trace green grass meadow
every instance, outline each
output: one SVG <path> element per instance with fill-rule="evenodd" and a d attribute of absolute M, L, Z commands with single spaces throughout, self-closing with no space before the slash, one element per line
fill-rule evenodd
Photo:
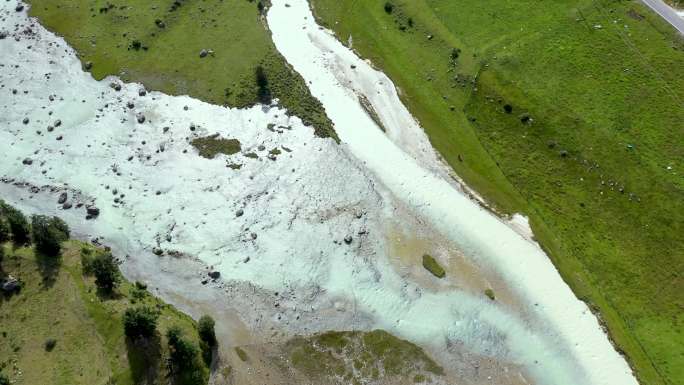
<path fill-rule="evenodd" d="M 112 74 L 119 76 L 125 81 L 142 82 L 148 89 L 161 91 L 173 95 L 189 95 L 210 103 L 238 107 L 251 106 L 259 100 L 255 72 L 258 65 L 264 69 L 271 93 L 288 110 L 313 126 L 319 136 L 335 136 L 331 124 L 318 100 L 312 97 L 303 80 L 278 53 L 270 37 L 259 1 L 237 0 L 128 0 L 113 2 L 102 0 L 30 0 L 31 7 L 30 14 L 38 18 L 44 26 L 62 36 L 78 53 L 83 63 L 92 62 L 91 74 L 98 80 Z M 202 50 L 208 51 L 206 57 L 199 57 Z"/>
<path fill-rule="evenodd" d="M 313 0 L 315 15 L 345 43 L 351 34 L 354 49 L 388 74 L 399 88 L 401 97 L 421 123 L 434 146 L 458 173 L 502 213 L 522 212 L 529 216 L 536 236 L 574 292 L 600 314 L 618 348 L 625 353 L 643 384 L 684 384 L 684 165 L 684 39 L 662 20 L 639 3 L 630 1 L 433 0 L 391 1 L 393 8 L 389 13 L 381 0 Z"/>

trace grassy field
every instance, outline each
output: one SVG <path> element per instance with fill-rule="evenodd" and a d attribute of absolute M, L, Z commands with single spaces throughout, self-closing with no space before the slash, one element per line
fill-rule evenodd
<path fill-rule="evenodd" d="M 630 1 L 434 0 L 391 1 L 388 8 L 385 0 L 313 0 L 315 15 L 344 42 L 353 36 L 353 48 L 388 74 L 397 85 L 405 103 L 422 124 L 435 147 L 452 167 L 502 213 L 522 212 L 529 216 L 536 236 L 577 295 L 599 311 L 619 349 L 626 353 L 642 384 L 684 384 L 684 177 L 684 41 L 673 29 L 639 3 Z"/>
<path fill-rule="evenodd" d="M 107 299 L 98 295 L 93 279 L 83 275 L 80 263 L 82 250 L 97 250 L 80 242 L 70 241 L 66 245 L 59 267 L 47 265 L 42 259 L 36 256 L 32 248 L 14 248 L 9 244 L 1 245 L 6 251 L 0 274 L 11 274 L 22 281 L 23 287 L 17 295 L 0 297 L 0 371 L 19 385 L 48 384 L 80 385 L 115 384 L 119 385 L 161 383 L 167 374 L 165 361 L 169 354 L 164 335 L 169 326 L 179 326 L 196 345 L 199 341 L 195 321 L 131 283 L 123 281 L 116 295 Z M 159 309 L 158 335 L 149 346 L 144 347 L 128 342 L 123 333 L 122 316 L 127 307 L 144 304 Z M 47 339 L 54 339 L 56 343 L 50 352 L 46 348 Z"/>
<path fill-rule="evenodd" d="M 265 87 L 291 112 L 313 125 L 320 136 L 335 136 L 331 124 L 318 100 L 312 97 L 303 80 L 276 51 L 262 15 L 264 6 L 262 1 L 233 0 L 125 0 L 114 2 L 102 0 L 31 0 L 30 14 L 37 17 L 44 26 L 64 37 L 67 42 L 77 50 L 82 61 L 96 79 L 101 79 L 108 75 L 117 75 L 126 81 L 142 82 L 147 88 L 175 95 L 186 94 L 211 103 L 239 107 L 249 106 L 259 101 L 259 87 L 257 83 L 257 68 L 262 67 L 266 82 Z M 200 57 L 203 50 L 206 56 Z"/>

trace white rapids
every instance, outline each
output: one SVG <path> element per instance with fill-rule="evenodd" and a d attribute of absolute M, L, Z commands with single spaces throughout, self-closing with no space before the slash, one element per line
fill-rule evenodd
<path fill-rule="evenodd" d="M 267 19 L 277 48 L 304 78 L 333 121 L 343 144 L 315 137 L 312 129 L 276 105 L 237 109 L 218 107 L 187 97 L 176 97 L 154 92 L 139 97 L 140 84 L 123 84 L 114 77 L 98 82 L 83 72 L 75 52 L 64 42 L 6 2 L 0 3 L 0 30 L 11 34 L 0 42 L 0 197 L 29 213 L 60 215 L 84 239 L 96 238 L 126 257 L 122 268 L 129 278 L 147 280 L 160 296 L 193 314 L 210 311 L 220 322 L 236 313 L 252 334 L 271 336 L 276 329 L 282 336 L 333 329 L 385 329 L 444 355 L 438 359 L 447 366 L 451 360 L 464 378 L 478 375 L 462 357 L 483 357 L 521 368 L 532 383 L 546 384 L 628 385 L 637 383 L 623 358 L 615 351 L 590 310 L 574 296 L 540 248 L 469 199 L 452 183 L 417 123 L 399 101 L 391 81 L 349 51 L 315 23 L 305 0 L 274 0 Z M 520 306 L 510 306 L 464 288 L 451 276 L 429 287 L 419 283 L 437 281 L 421 268 L 418 279 L 396 267 L 388 240 L 388 222 L 404 226 L 403 232 L 433 231 L 442 234 L 480 268 L 495 271 Z M 189 140 L 212 134 L 241 140 L 242 153 L 210 159 L 200 158 Z M 359 93 L 370 102 L 388 132 L 383 134 L 359 103 Z M 101 211 L 97 218 L 85 221 L 85 207 L 95 204 Z M 221 280 L 206 282 L 208 267 L 221 273 Z M 66 191 L 71 209 L 57 204 L 57 196 Z M 225 341 L 236 341 L 230 330 L 217 331 Z M 111 89 L 110 82 L 122 84 L 121 91 Z M 465 383 L 488 383 L 483 377 Z M 517 217 L 515 226 L 524 228 L 524 221 Z"/>
<path fill-rule="evenodd" d="M 388 91 L 387 79 L 335 39 L 333 34 L 317 25 L 306 0 L 273 0 L 267 19 L 277 48 L 306 80 L 314 96 L 321 100 L 341 139 L 355 156 L 397 197 L 408 205 L 412 211 L 431 222 L 433 226 L 457 242 L 469 257 L 496 268 L 510 284 L 551 327 L 546 332 L 525 330 L 513 320 L 508 319 L 494 309 L 478 306 L 479 317 L 470 325 L 465 325 L 459 315 L 476 309 L 465 299 L 452 300 L 454 296 L 436 296 L 427 301 L 417 301 L 398 308 L 384 326 L 420 342 L 459 338 L 464 334 L 490 325 L 493 333 L 501 333 L 500 345 L 530 370 L 544 384 L 637 384 L 625 360 L 613 347 L 594 316 L 563 281 L 549 259 L 537 245 L 523 238 L 501 221 L 469 199 L 442 178 L 426 169 L 403 148 L 387 138 L 358 103 L 358 93 L 370 92 L 369 99 L 376 101 L 375 110 L 384 112 L 381 118 L 389 131 L 415 130 L 414 120 L 406 118 L 407 112 L 393 90 Z M 476 348 L 489 347 L 485 341 L 469 341 Z M 375 92 L 388 95 L 384 98 L 374 97 Z"/>

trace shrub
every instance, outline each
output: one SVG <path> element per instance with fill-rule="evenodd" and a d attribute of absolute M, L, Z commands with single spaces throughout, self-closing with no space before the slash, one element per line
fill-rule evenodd
<path fill-rule="evenodd" d="M 45 254 L 52 256 L 58 255 L 61 251 L 61 243 L 68 240 L 70 234 L 68 226 L 64 221 L 57 217 L 49 217 L 42 215 L 35 215 L 31 217 L 32 237 L 37 250 Z"/>
<path fill-rule="evenodd" d="M 9 241 L 11 233 L 10 234 L 10 229 L 9 225 L 0 211 L 0 243 L 3 243 Z"/>
<path fill-rule="evenodd" d="M 384 9 L 387 14 L 391 14 L 393 12 L 394 6 L 391 2 L 385 2 L 384 7 Z"/>
<path fill-rule="evenodd" d="M 216 345 L 215 326 L 215 322 L 212 317 L 207 315 L 203 315 L 198 322 L 198 329 L 199 335 L 201 340 L 205 342 L 212 347 Z"/>
<path fill-rule="evenodd" d="M 183 336 L 182 331 L 177 327 L 172 327 L 167 332 L 167 337 L 170 350 L 170 358 L 169 362 L 172 373 L 176 379 L 175 384 L 194 385 L 206 384 L 207 380 L 207 375 L 206 370 L 201 364 L 199 360 L 198 351 L 197 347 L 189 340 Z"/>
<path fill-rule="evenodd" d="M 170 358 L 172 363 L 175 367 L 180 369 L 187 368 L 195 362 L 198 352 L 196 347 L 188 340 L 183 335 L 182 331 L 178 326 L 173 326 L 167 332 L 167 337 L 169 346 L 171 350 Z"/>
<path fill-rule="evenodd" d="M 212 361 L 213 355 L 213 349 L 217 343 L 214 327 L 216 322 L 208 315 L 204 315 L 199 319 L 198 324 L 198 331 L 200 339 L 200 348 L 202 353 L 202 357 L 206 365 L 210 366 Z"/>
<path fill-rule="evenodd" d="M 50 338 L 45 341 L 44 347 L 47 352 L 51 352 L 54 348 L 56 345 L 57 341 L 54 339 Z"/>
<path fill-rule="evenodd" d="M 30 236 L 30 227 L 26 218 L 22 212 L 0 200 L 0 213 L 2 213 L 6 220 L 9 226 L 13 241 L 17 244 L 23 244 L 28 243 Z"/>
<path fill-rule="evenodd" d="M 95 277 L 95 283 L 99 289 L 101 289 L 107 292 L 111 292 L 116 287 L 120 281 L 120 277 L 118 268 L 111 253 L 107 252 L 103 252 L 94 258 L 90 264 L 90 268 Z M 85 265 L 84 270 L 85 272 Z"/>
<path fill-rule="evenodd" d="M 272 101 L 272 96 L 267 76 L 262 66 L 257 66 L 255 72 L 256 79 L 256 83 L 258 88 L 258 94 L 257 92 L 258 100 L 263 104 L 270 104 Z"/>
<path fill-rule="evenodd" d="M 156 331 L 159 313 L 149 307 L 145 306 L 143 307 L 129 308 L 125 311 L 123 319 L 124 331 L 126 335 L 131 338 L 140 338 L 138 337 L 147 338 L 153 336 Z"/>
<path fill-rule="evenodd" d="M 8 377 L 7 377 L 1 373 L 0 374 L 0 385 L 10 385 L 10 381 L 9 381 Z"/>

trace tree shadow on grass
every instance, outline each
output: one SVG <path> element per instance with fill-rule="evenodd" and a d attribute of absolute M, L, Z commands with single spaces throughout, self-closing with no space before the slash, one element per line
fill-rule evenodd
<path fill-rule="evenodd" d="M 127 356 L 133 380 L 136 385 L 147 385 L 156 384 L 158 380 L 161 355 L 161 343 L 159 335 L 148 338 L 138 338 L 136 339 L 126 338 Z"/>
<path fill-rule="evenodd" d="M 97 289 L 96 287 L 96 294 L 99 300 L 102 301 L 119 300 L 123 298 L 124 296 L 116 289 L 112 289 L 110 290 L 98 287 Z"/>
<path fill-rule="evenodd" d="M 60 255 L 55 256 L 46 254 L 37 250 L 35 252 L 35 257 L 39 272 L 42 278 L 42 285 L 43 289 L 49 289 L 55 284 L 62 262 L 62 256 Z"/>

